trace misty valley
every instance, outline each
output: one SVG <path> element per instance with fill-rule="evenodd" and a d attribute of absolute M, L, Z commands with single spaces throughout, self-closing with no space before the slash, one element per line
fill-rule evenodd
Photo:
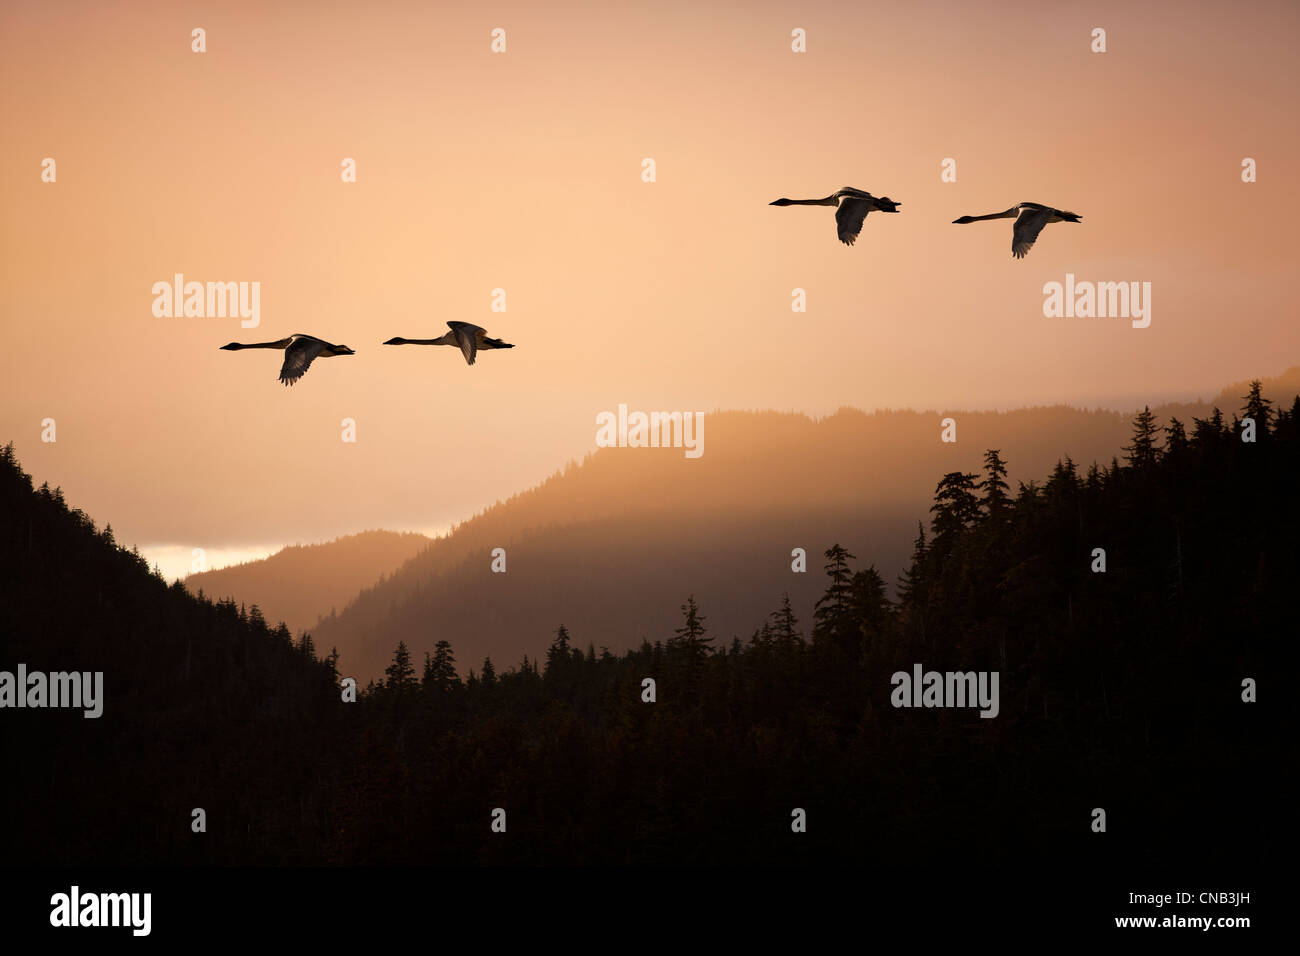
<path fill-rule="evenodd" d="M 911 550 L 891 585 L 862 544 L 776 550 L 777 578 L 752 595 L 767 604 L 742 635 L 712 623 L 707 581 L 676 598 L 667 624 L 620 643 L 553 617 L 517 628 L 519 656 L 423 616 L 420 636 L 378 630 L 389 649 L 373 673 L 362 673 L 312 631 L 271 624 L 259 608 L 166 581 L 48 485 L 35 488 L 8 445 L 0 472 L 0 540 L 3 733 L 9 758 L 24 769 L 24 786 L 3 789 L 5 818 L 25 821 L 6 843 L 11 862 L 179 864 L 841 864 L 888 852 L 948 854 L 955 842 L 984 861 L 1067 860 L 1086 868 L 1148 857 L 1226 859 L 1260 833 L 1237 781 L 1255 773 L 1267 753 L 1254 688 L 1292 624 L 1289 596 L 1297 565 L 1300 396 L 1277 408 L 1255 382 L 1230 421 L 1217 409 L 1189 423 L 1139 412 L 1111 463 L 1081 469 L 1069 458 L 1011 490 L 1006 458 L 990 447 L 979 470 L 938 474 L 926 521 L 914 512 Z M 81 703 L 108 701 L 95 721 L 75 709 L 8 706 L 37 660 L 43 672 L 103 675 Z M 511 543 L 494 572 L 486 551 L 441 573 L 510 582 L 534 560 L 534 549 Z M 418 537 L 348 543 L 414 569 L 441 547 Z M 558 595 L 575 612 L 601 595 L 574 585 Z M 791 585 L 815 580 L 811 613 L 796 610 Z M 697 470 L 683 489 L 722 477 Z M 59 783 L 75 765 L 78 787 Z"/>
<path fill-rule="evenodd" d="M 0 845 L 2 946 L 25 954 L 152 939 L 171 952 L 255 941 L 296 951 L 394 949 L 451 920 L 501 947 L 690 940 L 725 925 L 729 947 L 803 951 L 843 936 L 875 947 L 1079 942 L 1087 934 L 1243 948 L 1269 900 L 1295 751 L 1283 723 L 1300 567 L 1300 323 L 1290 300 L 1297 250 L 1296 0 L 1130 4 L 747 2 L 200 3 L 0 2 L 0 162 L 4 192 L 0 302 Z"/>

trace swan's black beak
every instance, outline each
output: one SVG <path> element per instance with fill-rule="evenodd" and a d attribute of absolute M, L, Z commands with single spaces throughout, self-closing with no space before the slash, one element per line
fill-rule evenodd
<path fill-rule="evenodd" d="M 403 344 L 404 340 L 399 337 L 395 337 L 382 343 L 382 344 L 387 345 L 398 345 Z"/>
<path fill-rule="evenodd" d="M 220 347 L 221 350 L 239 350 L 239 344 L 233 342 L 226 345 Z"/>

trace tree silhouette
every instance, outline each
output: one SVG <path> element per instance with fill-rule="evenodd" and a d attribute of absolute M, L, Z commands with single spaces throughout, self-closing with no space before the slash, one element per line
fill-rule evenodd
<path fill-rule="evenodd" d="M 386 680 L 385 685 L 388 689 L 397 692 L 403 692 L 413 689 L 415 685 L 415 670 L 407 647 L 404 641 L 400 641 L 395 650 L 392 663 L 385 669 Z"/>
<path fill-rule="evenodd" d="M 1156 443 L 1157 427 L 1154 414 L 1150 410 L 1149 406 L 1145 406 L 1143 411 L 1137 414 L 1134 419 L 1131 444 L 1123 447 L 1123 450 L 1129 453 L 1124 458 L 1135 470 L 1142 471 L 1148 469 L 1155 463 L 1158 447 Z"/>
<path fill-rule="evenodd" d="M 566 627 L 561 624 L 556 631 L 556 635 L 547 652 L 545 668 L 545 676 L 554 676 L 565 671 L 572 659 L 572 652 L 569 634 Z"/>
<path fill-rule="evenodd" d="M 877 571 L 837 544 L 826 551 L 826 590 L 817 604 L 811 644 L 803 643 L 789 596 L 755 628 L 755 642 L 715 654 L 693 593 L 668 644 L 645 641 L 621 653 L 578 653 L 561 626 L 541 667 L 528 658 L 460 685 L 448 641 L 425 656 L 425 693 L 394 692 L 415 683 L 410 653 L 400 642 L 382 684 L 371 681 L 352 704 L 339 701 L 337 651 L 319 663 L 309 634 L 293 641 L 226 596 L 214 601 L 165 584 L 47 486 L 35 490 L 8 446 L 0 450 L 0 635 L 8 661 L 41 661 L 44 668 L 106 671 L 110 720 L 99 722 L 6 708 L 0 727 L 6 760 L 24 771 L 0 791 L 0 818 L 23 822 L 5 837 L 6 862 L 139 865 L 851 865 L 868 856 L 938 859 L 959 840 L 965 852 L 997 864 L 1087 866 L 1094 841 L 1067 835 L 1061 820 L 1079 819 L 1080 793 L 1120 794 L 1143 814 L 1137 834 L 1109 833 L 1105 865 L 1129 868 L 1154 855 L 1180 863 L 1227 863 L 1275 834 L 1238 782 L 1277 756 L 1237 691 L 1243 676 L 1271 673 L 1295 621 L 1291 595 L 1300 576 L 1300 514 L 1294 483 L 1300 468 L 1300 400 L 1268 408 L 1269 442 L 1244 448 L 1219 411 L 1187 430 L 1171 420 L 1163 452 L 1138 440 L 1127 459 L 1082 470 L 1067 458 L 996 505 L 1004 521 L 987 521 L 990 488 L 954 471 L 935 488 L 931 534 L 922 521 L 894 603 Z M 896 710 L 890 703 L 890 674 L 917 665 L 1001 675 L 1000 716 L 984 721 L 971 709 Z M 185 826 L 122 825 L 172 819 L 199 794 L 222 827 L 220 840 L 195 840 Z M 508 799 L 528 823 L 508 840 L 487 831 L 483 810 Z M 792 839 L 783 818 L 793 796 L 834 822 Z M 1089 571 L 1092 548 L 1108 549 L 1108 573 Z M 1215 827 L 1196 829 L 1207 803 L 1221 812 Z M 655 707 L 642 698 L 645 677 L 659 681 Z M 66 787 L 66 767 L 77 767 L 78 787 Z"/>
<path fill-rule="evenodd" d="M 1184 424 L 1177 417 L 1172 417 L 1169 424 L 1164 430 L 1166 435 L 1165 454 L 1179 458 L 1185 456 L 1188 446 L 1188 441 Z"/>
<path fill-rule="evenodd" d="M 998 449 L 988 449 L 985 454 L 985 478 L 976 486 L 984 492 L 981 504 L 987 517 L 995 523 L 1001 523 L 1008 499 L 1007 468 Z"/>
<path fill-rule="evenodd" d="M 1248 417 L 1254 419 L 1257 442 L 1266 440 L 1268 435 L 1270 422 L 1272 418 L 1272 401 L 1263 397 L 1261 392 L 1262 388 L 1261 382 L 1257 379 L 1250 382 L 1248 394 L 1244 398 L 1243 417 Z"/>
<path fill-rule="evenodd" d="M 699 610 L 693 595 L 689 595 L 687 602 L 680 607 L 684 620 L 683 625 L 674 630 L 675 637 L 669 641 L 670 645 L 685 652 L 686 656 L 691 659 L 699 659 L 708 653 L 708 646 L 712 641 L 712 637 L 706 637 L 705 617 L 699 614 Z"/>
<path fill-rule="evenodd" d="M 427 692 L 440 693 L 454 689 L 461 684 L 455 666 L 455 660 L 451 644 L 445 640 L 439 640 L 435 646 L 435 651 L 431 657 L 426 651 L 426 657 L 422 683 Z"/>
<path fill-rule="evenodd" d="M 796 646 L 803 643 L 802 635 L 797 626 L 798 622 L 791 605 L 788 592 L 783 594 L 781 606 L 770 614 L 771 626 L 764 625 L 768 630 L 768 634 L 779 650 L 788 652 Z"/>
<path fill-rule="evenodd" d="M 824 553 L 827 563 L 823 569 L 830 582 L 823 596 L 816 602 L 814 612 L 814 638 L 830 636 L 846 616 L 851 606 L 852 584 L 852 572 L 847 562 L 855 557 L 836 542 Z"/>
<path fill-rule="evenodd" d="M 933 515 L 932 526 L 934 537 L 931 548 L 942 557 L 948 553 L 954 540 L 968 527 L 976 521 L 980 513 L 979 502 L 975 494 L 977 476 L 970 473 L 952 472 L 945 475 L 938 484 L 933 505 L 930 510 Z"/>

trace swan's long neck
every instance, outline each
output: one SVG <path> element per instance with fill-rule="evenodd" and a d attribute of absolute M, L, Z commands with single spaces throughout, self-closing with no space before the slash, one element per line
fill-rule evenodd
<path fill-rule="evenodd" d="M 433 339 L 424 339 L 420 340 L 414 339 L 403 339 L 399 344 L 434 345 L 446 344 L 445 337 Z"/>
<path fill-rule="evenodd" d="M 1008 218 L 1016 218 L 1020 212 L 1018 206 L 1000 213 L 969 217 L 969 222 Z"/>
<path fill-rule="evenodd" d="M 233 343 L 240 349 L 266 348 L 271 349 L 282 349 L 286 348 L 290 341 L 289 339 L 284 339 L 271 342 L 257 343 Z"/>
<path fill-rule="evenodd" d="M 838 206 L 838 194 L 833 195 L 820 199 L 790 200 L 785 200 L 785 204 L 794 205 L 805 205 L 834 206 Z"/>

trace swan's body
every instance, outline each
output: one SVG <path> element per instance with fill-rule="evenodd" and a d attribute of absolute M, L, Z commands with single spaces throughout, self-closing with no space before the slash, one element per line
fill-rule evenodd
<path fill-rule="evenodd" d="M 978 216 L 964 216 L 952 222 L 956 224 L 965 224 L 978 221 L 995 219 L 1014 218 L 1012 253 L 1017 258 L 1023 258 L 1034 244 L 1039 234 L 1046 224 L 1057 222 L 1081 222 L 1081 217 L 1071 212 L 1059 210 L 1037 203 L 1023 202 L 1001 213 Z"/>
<path fill-rule="evenodd" d="M 851 246 L 859 235 L 865 219 L 870 211 L 896 213 L 900 204 L 885 197 L 878 198 L 865 191 L 850 187 L 844 187 L 835 193 L 822 199 L 794 200 L 782 198 L 769 204 L 774 206 L 805 205 L 836 206 L 837 233 L 841 241 Z"/>
<path fill-rule="evenodd" d="M 355 354 L 353 350 L 344 345 L 336 345 L 309 335 L 295 333 L 289 337 L 272 342 L 244 344 L 233 342 L 221 347 L 224 350 L 236 350 L 260 348 L 285 350 L 285 355 L 279 378 L 284 385 L 290 386 L 303 376 L 314 359 L 318 357 L 329 357 Z"/>
<path fill-rule="evenodd" d="M 488 337 L 484 328 L 472 324 L 456 321 L 447 321 L 450 331 L 439 338 L 418 340 L 396 337 L 384 342 L 385 345 L 403 345 L 407 344 L 426 345 L 448 345 L 460 348 L 468 365 L 474 365 L 478 350 L 514 348 L 514 345 L 495 338 Z"/>

